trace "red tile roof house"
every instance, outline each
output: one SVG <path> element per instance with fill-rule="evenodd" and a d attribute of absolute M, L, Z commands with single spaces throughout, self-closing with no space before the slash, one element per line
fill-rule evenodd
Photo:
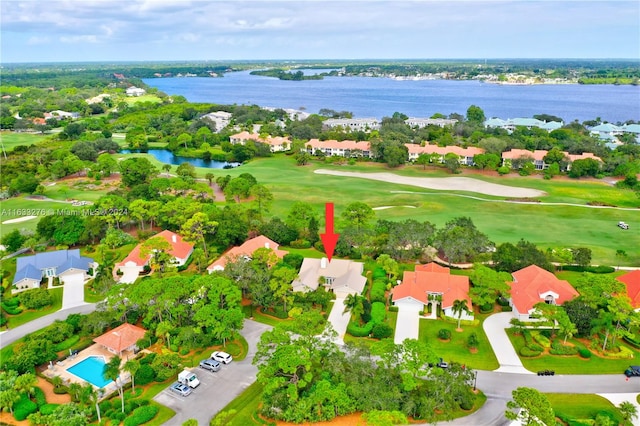
<path fill-rule="evenodd" d="M 451 275 L 449 268 L 432 263 L 416 266 L 415 271 L 404 271 L 402 283 L 392 289 L 392 302 L 401 309 L 422 311 L 427 304 L 437 302 L 433 300 L 429 300 L 429 296 L 441 296 L 441 307 L 445 316 L 457 319 L 459 314 L 452 312 L 454 300 L 466 300 L 469 313 L 462 312 L 461 320 L 474 320 L 471 300 L 469 296 L 469 280 L 468 276 Z"/>
<path fill-rule="evenodd" d="M 119 281 L 121 283 L 134 283 L 139 274 L 149 262 L 151 255 L 143 257 L 140 252 L 142 243 L 136 246 L 123 261 L 116 264 L 115 269 L 124 272 Z M 181 236 L 168 230 L 164 230 L 150 238 L 160 237 L 167 241 L 171 247 L 169 252 L 173 257 L 172 264 L 179 266 L 184 265 L 193 251 L 194 245 L 183 240 Z"/>
<path fill-rule="evenodd" d="M 251 133 L 244 131 L 230 136 L 230 144 L 236 144 L 245 145 L 247 141 L 252 141 L 269 145 L 271 152 L 279 152 L 286 151 L 291 145 L 291 141 L 289 138 L 281 137 L 274 137 L 268 136 L 265 138 L 260 137 L 259 133 Z"/>
<path fill-rule="evenodd" d="M 335 140 L 329 140 L 321 141 L 318 139 L 311 139 L 304 144 L 306 151 L 310 154 L 315 155 L 316 151 L 322 151 L 326 156 L 359 157 L 372 158 L 372 153 L 370 149 L 370 143 L 366 141 L 362 141 L 358 142 L 350 140 L 339 141 Z"/>
<path fill-rule="evenodd" d="M 283 250 L 279 250 L 279 244 L 264 236 L 258 236 L 247 241 L 240 246 L 234 247 L 226 252 L 222 256 L 207 267 L 207 271 L 211 274 L 215 271 L 221 271 L 225 269 L 225 265 L 229 262 L 233 262 L 236 258 L 243 257 L 249 260 L 255 251 L 261 248 L 265 248 L 273 250 L 276 255 L 281 260 L 288 252 Z"/>
<path fill-rule="evenodd" d="M 535 265 L 531 265 L 513 273 L 513 281 L 508 283 L 511 287 L 510 305 L 512 306 L 514 317 L 522 321 L 530 321 L 535 319 L 530 317 L 535 311 L 534 305 L 541 302 L 558 305 L 570 300 L 580 294 L 572 287 L 570 283 L 564 280 L 560 280 L 553 274 Z"/>
<path fill-rule="evenodd" d="M 626 285 L 627 294 L 631 301 L 632 306 L 636 311 L 640 311 L 640 270 L 635 270 L 615 278 Z"/>
<path fill-rule="evenodd" d="M 439 154 L 439 163 L 444 163 L 445 157 L 448 153 L 452 153 L 458 156 L 460 164 L 468 166 L 474 166 L 474 156 L 480 154 L 484 154 L 484 149 L 473 147 L 464 148 L 459 146 L 451 145 L 453 146 L 439 147 L 441 146 L 427 144 L 424 146 L 417 144 L 405 144 L 408 150 L 409 158 L 410 161 L 415 161 L 422 154 Z"/>
<path fill-rule="evenodd" d="M 96 337 L 93 341 L 102 346 L 110 352 L 122 357 L 122 352 L 129 351 L 134 352 L 138 349 L 136 343 L 145 336 L 146 330 L 128 323 L 125 323 L 100 336 Z"/>

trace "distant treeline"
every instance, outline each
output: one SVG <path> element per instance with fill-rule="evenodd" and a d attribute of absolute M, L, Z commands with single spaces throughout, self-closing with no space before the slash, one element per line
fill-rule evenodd
<path fill-rule="evenodd" d="M 283 80 L 301 81 L 304 80 L 320 80 L 329 73 L 322 73 L 311 75 L 306 75 L 300 70 L 294 72 L 288 71 L 281 69 L 270 69 L 268 70 L 257 70 L 250 73 L 251 75 L 255 75 L 273 77 Z"/>

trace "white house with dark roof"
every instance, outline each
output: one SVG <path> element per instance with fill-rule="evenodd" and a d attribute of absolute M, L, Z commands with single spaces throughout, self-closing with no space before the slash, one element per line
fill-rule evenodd
<path fill-rule="evenodd" d="M 376 118 L 353 118 L 351 119 L 328 119 L 323 122 L 323 128 L 328 129 L 341 127 L 347 130 L 356 131 L 367 131 L 376 130 L 380 129 L 380 121 Z"/>
<path fill-rule="evenodd" d="M 15 287 L 12 292 L 18 292 L 30 289 L 39 288 L 41 282 L 43 278 L 51 279 L 58 277 L 63 284 L 68 281 L 85 280 L 89 278 L 88 272 L 92 267 L 95 271 L 97 264 L 90 258 L 81 256 L 78 248 L 74 250 L 62 250 L 51 252 L 38 253 L 33 256 L 21 257 L 17 258 L 16 273 L 12 284 Z"/>
<path fill-rule="evenodd" d="M 337 297 L 342 298 L 350 294 L 360 294 L 363 290 L 367 279 L 363 275 L 363 264 L 349 260 L 339 259 L 333 259 L 329 262 L 327 258 L 317 259 L 309 258 L 305 258 L 302 263 L 298 277 L 292 284 L 293 291 L 302 292 L 307 292 L 316 290 L 321 283 L 328 291 L 335 293 Z"/>
<path fill-rule="evenodd" d="M 443 128 L 447 126 L 452 126 L 459 121 L 455 119 L 435 118 L 419 118 L 411 117 L 404 121 L 408 125 L 412 127 L 423 128 L 430 125 L 437 126 Z"/>

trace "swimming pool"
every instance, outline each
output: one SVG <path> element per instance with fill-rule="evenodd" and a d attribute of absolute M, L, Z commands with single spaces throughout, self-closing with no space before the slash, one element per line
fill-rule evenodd
<path fill-rule="evenodd" d="M 99 388 L 102 388 L 113 381 L 110 379 L 105 379 L 103 376 L 105 361 L 103 357 L 95 356 L 91 356 L 69 368 L 66 371 L 75 375 Z"/>

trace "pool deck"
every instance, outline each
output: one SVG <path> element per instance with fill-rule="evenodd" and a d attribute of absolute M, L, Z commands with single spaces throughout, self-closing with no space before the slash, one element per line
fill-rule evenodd
<path fill-rule="evenodd" d="M 114 355 L 99 344 L 95 344 L 81 351 L 76 356 L 70 356 L 61 361 L 50 363 L 42 372 L 44 376 L 51 378 L 58 376 L 62 378 L 64 384 L 67 386 L 72 383 L 78 383 L 82 385 L 88 382 L 66 370 L 89 357 L 96 356 L 103 357 L 107 363 Z M 117 391 L 117 386 L 114 381 L 102 388 L 101 397 L 107 396 Z M 135 357 L 132 351 L 125 351 L 122 355 L 122 366 L 126 361 Z M 128 372 L 122 371 L 120 377 L 121 384 L 128 383 L 131 378 Z M 94 384 L 93 386 L 95 390 L 100 390 Z"/>

